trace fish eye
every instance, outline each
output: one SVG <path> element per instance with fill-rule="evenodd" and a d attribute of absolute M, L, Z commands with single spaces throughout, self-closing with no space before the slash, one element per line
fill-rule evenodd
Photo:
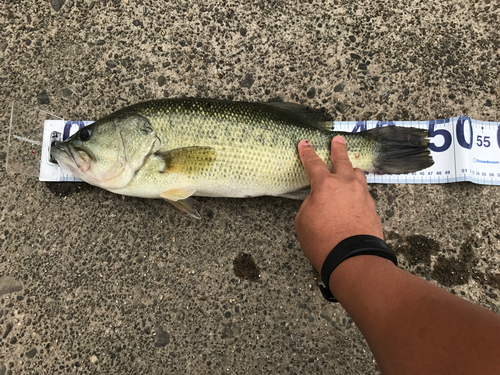
<path fill-rule="evenodd" d="M 80 132 L 80 140 L 84 142 L 88 141 L 91 137 L 92 134 L 91 133 L 90 129 L 86 128 L 82 128 Z"/>

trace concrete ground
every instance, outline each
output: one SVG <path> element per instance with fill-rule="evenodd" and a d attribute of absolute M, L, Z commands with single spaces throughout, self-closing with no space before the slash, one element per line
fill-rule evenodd
<path fill-rule="evenodd" d="M 42 0 L 32 1 L 14 0 L 0 2 L 0 161 L 0 374 L 238 374 L 379 373 L 365 340 L 341 306 L 328 303 L 319 295 L 317 274 L 302 254 L 293 229 L 293 219 L 301 203 L 282 199 L 199 199 L 202 220 L 193 220 L 163 201 L 121 197 L 85 184 L 45 184 L 25 175 L 5 173 L 10 102 L 16 100 L 21 129 L 39 135 L 43 124 L 30 115 L 37 108 L 68 119 L 96 119 L 128 104 L 153 98 L 193 96 L 264 102 L 276 98 L 326 109 L 338 120 L 377 119 L 391 120 L 436 119 L 465 114 L 479 120 L 500 121 L 499 102 L 500 70 L 499 4 L 492 0 L 395 1 L 313 0 L 296 2 L 280 1 Z M 402 267 L 497 313 L 500 306 L 500 187 L 458 183 L 438 186 L 370 185 L 389 242 L 397 252 Z"/>

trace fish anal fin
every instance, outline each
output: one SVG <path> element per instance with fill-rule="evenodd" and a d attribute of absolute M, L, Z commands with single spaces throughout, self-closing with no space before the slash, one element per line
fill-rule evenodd
<path fill-rule="evenodd" d="M 173 189 L 165 191 L 160 194 L 160 198 L 161 197 L 172 202 L 177 202 L 175 201 L 183 200 L 193 195 L 196 190 L 197 189 L 190 187 L 186 187 L 188 188 Z"/>
<path fill-rule="evenodd" d="M 196 219 L 201 219 L 201 217 L 197 211 L 196 208 L 197 201 L 190 197 L 182 200 L 174 201 L 169 200 L 169 204 L 170 203 L 175 207 L 183 212 L 187 213 L 190 216 Z"/>
<path fill-rule="evenodd" d="M 164 167 L 161 173 L 168 173 L 191 174 L 200 172 L 210 166 L 215 160 L 215 151 L 212 147 L 192 146 L 190 147 L 180 148 L 162 152 L 157 152 L 154 154 L 164 160 Z"/>

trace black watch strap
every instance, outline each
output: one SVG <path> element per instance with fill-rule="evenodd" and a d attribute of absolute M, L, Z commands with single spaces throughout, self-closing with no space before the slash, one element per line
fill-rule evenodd
<path fill-rule="evenodd" d="M 344 261 L 352 257 L 360 255 L 373 255 L 382 257 L 391 261 L 397 266 L 397 257 L 390 247 L 381 239 L 377 237 L 369 235 L 356 235 L 346 239 L 337 244 L 327 257 L 321 269 L 321 277 L 324 285 L 320 285 L 319 287 L 322 294 L 329 302 L 338 302 L 331 292 L 329 286 L 329 281 L 331 273 Z"/>

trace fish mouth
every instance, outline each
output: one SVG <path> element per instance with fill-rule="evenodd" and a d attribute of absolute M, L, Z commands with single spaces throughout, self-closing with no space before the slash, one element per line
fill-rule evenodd
<path fill-rule="evenodd" d="M 79 146 L 77 147 L 71 146 L 65 142 L 56 141 L 51 144 L 50 154 L 56 163 L 70 170 L 75 177 L 79 177 L 90 169 L 91 163 L 95 161 L 95 155 L 86 147 Z M 83 157 L 82 153 L 86 155 L 88 158 Z"/>

